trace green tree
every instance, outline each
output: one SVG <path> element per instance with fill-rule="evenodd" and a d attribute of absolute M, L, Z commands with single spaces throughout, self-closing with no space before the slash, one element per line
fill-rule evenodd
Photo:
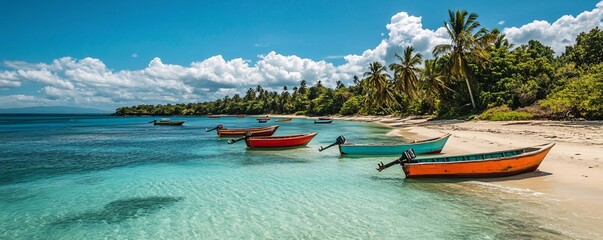
<path fill-rule="evenodd" d="M 566 51 L 561 57 L 575 63 L 578 67 L 595 65 L 603 62 L 603 31 L 597 27 L 586 33 L 584 32 L 579 34 L 576 39 L 576 43 L 574 46 L 570 46 L 566 47 Z"/>
<path fill-rule="evenodd" d="M 450 54 L 447 70 L 452 77 L 461 80 L 465 80 L 474 110 L 476 106 L 469 80 L 471 73 L 470 62 L 482 65 L 487 62 L 489 57 L 484 48 L 484 41 L 480 41 L 480 37 L 484 37 L 484 30 L 479 30 L 474 36 L 473 32 L 481 25 L 477 20 L 478 15 L 474 13 L 468 14 L 467 10 L 458 10 L 455 12 L 449 9 L 449 21 L 445 22 L 444 26 L 451 40 L 451 44 L 441 44 L 436 46 L 433 51 L 434 56 L 438 56 L 444 54 Z"/>
<path fill-rule="evenodd" d="M 420 75 L 422 80 L 420 82 L 425 95 L 425 100 L 429 103 L 430 107 L 430 112 L 432 112 L 436 101 L 442 93 L 446 90 L 453 90 L 446 86 L 444 77 L 441 73 L 437 68 L 438 60 L 440 59 L 436 58 L 432 60 L 426 60 L 424 68 Z"/>
<path fill-rule="evenodd" d="M 391 78 L 389 74 L 387 74 L 385 66 L 378 62 L 373 62 L 369 64 L 369 71 L 364 73 L 365 78 L 364 82 L 366 86 L 365 89 L 365 100 L 367 104 L 366 106 L 370 105 L 375 108 L 379 109 L 384 110 L 386 106 L 390 104 L 395 101 L 390 88 L 390 80 Z"/>
<path fill-rule="evenodd" d="M 395 56 L 398 59 L 400 63 L 393 63 L 389 65 L 390 70 L 394 71 L 394 75 L 395 91 L 403 92 L 412 99 L 416 99 L 417 95 L 417 88 L 416 88 L 418 80 L 417 75 L 422 70 L 418 67 L 422 62 L 422 55 L 419 53 L 413 53 L 415 49 L 411 46 L 407 46 L 405 49 L 402 57 L 396 53 Z"/>

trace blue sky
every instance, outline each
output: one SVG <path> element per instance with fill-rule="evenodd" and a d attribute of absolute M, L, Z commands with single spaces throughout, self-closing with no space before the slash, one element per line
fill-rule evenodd
<path fill-rule="evenodd" d="M 437 30 L 446 19 L 448 9 L 465 9 L 479 14 L 479 20 L 485 28 L 508 28 L 507 35 L 519 45 L 531 37 L 550 45 L 559 53 L 564 46 L 560 38 L 573 41 L 576 33 L 569 28 L 582 30 L 601 25 L 602 2 L 589 0 L 573 1 L 550 0 L 545 1 L 377 1 L 307 1 L 154 1 L 10 1 L 0 0 L 0 24 L 3 28 L 0 34 L 0 99 L 0 108 L 39 105 L 60 105 L 91 106 L 109 109 L 123 105 L 146 103 L 183 102 L 212 100 L 223 95 L 240 92 L 254 83 L 276 88 L 283 85 L 291 86 L 302 78 L 312 82 L 319 80 L 330 83 L 339 80 L 346 82 L 368 62 L 375 60 L 385 61 L 404 45 L 416 45 L 428 55 L 431 45 L 446 40 Z M 565 14 L 572 17 L 570 25 L 562 21 L 555 25 Z"/>

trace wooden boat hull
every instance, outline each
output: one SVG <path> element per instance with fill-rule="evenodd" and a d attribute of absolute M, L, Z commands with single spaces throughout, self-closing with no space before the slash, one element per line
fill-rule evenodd
<path fill-rule="evenodd" d="M 360 144 L 346 143 L 339 145 L 339 149 L 341 154 L 355 155 L 399 155 L 403 152 L 407 150 L 412 148 L 416 154 L 427 154 L 440 153 L 445 145 L 451 134 L 446 134 L 444 136 L 432 139 L 423 140 L 415 143 L 395 144 L 390 145 L 384 144 Z"/>
<path fill-rule="evenodd" d="M 514 151 L 522 151 L 522 153 L 517 155 L 505 157 L 503 153 L 501 157 L 487 158 L 483 160 L 473 160 L 446 162 L 421 162 L 421 159 L 415 160 L 419 162 L 403 163 L 403 170 L 408 178 L 446 178 L 459 177 L 470 178 L 493 177 L 501 177 L 514 175 L 533 171 L 537 169 L 550 150 L 554 146 L 554 142 L 550 144 L 535 147 L 507 151 L 503 151 L 507 153 Z M 457 157 L 470 158 L 481 155 L 479 154 L 470 154 L 472 155 L 459 156 L 441 157 L 437 159 L 447 158 L 449 159 Z M 482 154 L 483 156 L 492 155 L 499 155 L 504 152 L 495 152 Z"/>
<path fill-rule="evenodd" d="M 179 126 L 184 125 L 182 124 L 186 121 L 183 120 L 182 121 L 166 122 L 154 122 L 154 125 L 163 126 Z"/>
<path fill-rule="evenodd" d="M 268 121 L 272 119 L 268 117 L 264 117 L 262 118 L 256 118 L 256 120 L 261 121 L 266 120 L 264 121 Z"/>
<path fill-rule="evenodd" d="M 276 131 L 279 127 L 278 125 L 274 125 L 274 126 L 263 127 L 259 128 L 255 128 L 233 129 L 218 129 L 217 132 L 218 136 L 223 137 L 240 137 L 244 136 L 245 132 L 251 132 L 252 136 L 272 136 Z"/>
<path fill-rule="evenodd" d="M 329 124 L 333 122 L 333 120 L 315 120 L 314 123 L 317 124 Z"/>
<path fill-rule="evenodd" d="M 306 134 L 286 136 L 259 137 L 250 137 L 245 140 L 247 147 L 252 148 L 276 148 L 293 147 L 304 146 L 308 144 L 318 133 L 309 133 L 311 134 Z"/>
<path fill-rule="evenodd" d="M 319 117 L 318 120 L 332 120 L 332 118 L 328 117 Z"/>

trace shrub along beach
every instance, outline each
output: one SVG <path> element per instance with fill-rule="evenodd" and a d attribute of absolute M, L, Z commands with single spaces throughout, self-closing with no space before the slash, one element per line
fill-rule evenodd
<path fill-rule="evenodd" d="M 338 81 L 334 89 L 325 87 L 321 81 L 309 87 L 304 79 L 291 89 L 285 85 L 282 92 L 269 91 L 258 85 L 255 89 L 249 88 L 244 96 L 237 94 L 213 101 L 186 104 L 142 105 L 118 108 L 114 115 L 195 115 L 218 114 L 284 114 L 307 115 L 381 115 L 385 114 L 408 115 L 434 115 L 440 118 L 455 118 L 478 114 L 479 119 L 490 120 L 564 119 L 603 119 L 603 31 L 598 28 L 579 34 L 575 45 L 567 47 L 564 52 L 556 56 L 552 49 L 535 40 L 520 46 L 512 46 L 498 29 L 489 30 L 480 27 L 476 14 L 463 11 L 451 11 L 445 26 L 453 42 L 436 46 L 433 50 L 434 59 L 425 59 L 410 46 L 394 56 L 398 61 L 387 66 L 379 62 L 371 62 L 362 76 L 354 76 L 353 85 L 347 86 Z"/>
<path fill-rule="evenodd" d="M 444 151 L 447 155 L 510 149 L 552 142 L 557 143 L 538 171 L 511 177 L 480 180 L 519 191 L 547 194 L 558 208 L 551 210 L 552 214 L 567 215 L 572 224 L 592 231 L 590 236 L 603 236 L 603 231 L 591 227 L 593 222 L 600 222 L 603 215 L 603 171 L 603 126 L 599 120 L 603 119 L 603 31 L 598 28 L 579 34 L 574 45 L 567 47 L 563 53 L 555 54 L 551 48 L 535 40 L 519 46 L 513 46 L 498 29 L 481 29 L 477 14 L 464 11 L 450 11 L 445 26 L 452 43 L 435 46 L 433 50 L 434 59 L 425 59 L 410 46 L 394 56 L 398 62 L 386 66 L 379 62 L 369 63 L 363 76 L 354 76 L 352 85 L 346 86 L 338 80 L 334 89 L 323 86 L 320 80 L 310 87 L 305 79 L 292 88 L 285 86 L 281 92 L 267 90 L 260 86 L 249 88 L 244 96 L 237 94 L 213 101 L 186 104 L 142 105 L 118 108 L 114 115 L 236 115 L 241 114 L 295 117 L 332 115 L 335 120 L 348 120 L 374 122 L 394 128 L 388 135 L 401 136 L 407 139 L 423 139 L 451 132 L 452 136 Z M 497 121 L 463 121 L 468 119 Z M 592 121 L 569 121 L 565 120 L 596 120 Z"/>
<path fill-rule="evenodd" d="M 551 0 L 544 9 L 538 2 L 456 1 L 457 6 L 486 12 L 487 19 L 465 10 L 447 10 L 450 1 L 412 1 L 346 2 L 316 1 L 196 1 L 152 4 L 88 2 L 34 4 L 8 0 L 0 10 L 0 21 L 6 28 L 0 49 L 0 113 L 0 153 L 0 239 L 603 239 L 603 0 L 591 11 L 583 11 L 585 3 Z M 68 107 L 64 113 L 40 113 L 41 106 L 118 108 L 111 114 L 66 114 Z M 386 33 L 377 28 L 391 16 Z M 367 50 L 365 43 L 380 39 L 380 44 Z"/>

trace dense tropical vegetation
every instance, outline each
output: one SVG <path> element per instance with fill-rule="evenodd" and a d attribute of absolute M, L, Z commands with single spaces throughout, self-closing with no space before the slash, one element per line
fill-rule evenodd
<path fill-rule="evenodd" d="M 260 86 L 248 89 L 244 97 L 237 94 L 214 101 L 187 104 L 145 105 L 117 108 L 116 115 L 137 115 L 141 114 L 160 115 L 250 114 L 360 115 L 391 114 L 409 115 L 414 114 L 431 114 L 444 118 L 463 116 L 482 113 L 479 118 L 494 120 L 512 120 L 536 118 L 563 119 L 583 118 L 588 119 L 603 119 L 603 31 L 598 28 L 579 34 L 574 45 L 566 48 L 565 52 L 556 57 L 552 49 L 535 40 L 520 46 L 513 46 L 498 29 L 488 30 L 480 27 L 477 14 L 458 10 L 449 12 L 449 19 L 444 25 L 451 39 L 450 43 L 436 46 L 433 50 L 434 59 L 425 59 L 409 45 L 401 54 L 395 54 L 396 62 L 386 66 L 379 62 L 370 63 L 362 77 L 354 76 L 352 86 L 345 86 L 338 80 L 335 89 L 324 87 L 321 81 L 309 87 L 304 79 L 289 92 L 286 85 L 281 92 L 268 91 Z"/>

